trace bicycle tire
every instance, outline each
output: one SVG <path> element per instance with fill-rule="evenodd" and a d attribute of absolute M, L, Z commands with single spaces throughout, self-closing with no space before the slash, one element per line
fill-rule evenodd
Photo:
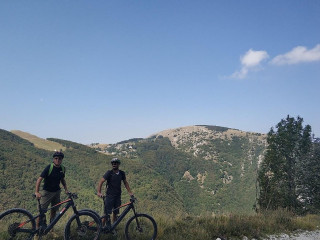
<path fill-rule="evenodd" d="M 101 231 L 101 222 L 99 218 L 93 213 L 89 211 L 78 211 L 78 214 L 73 214 L 75 215 L 71 216 L 67 223 L 65 227 L 64 234 L 64 239 L 67 240 L 82 240 L 86 239 L 95 240 L 99 239 L 99 238 Z"/>
<path fill-rule="evenodd" d="M 24 240 L 28 239 L 32 239 L 36 232 L 36 225 L 35 220 L 32 214 L 28 211 L 24 209 L 18 208 L 14 208 L 6 211 L 0 214 L 0 239 L 4 240 L 8 239 L 17 240 L 23 239 Z"/>
<path fill-rule="evenodd" d="M 90 209 L 80 209 L 82 210 L 78 210 L 78 212 L 90 212 L 94 214 L 100 219 L 100 215 L 95 211 Z"/>
<path fill-rule="evenodd" d="M 137 240 L 135 239 L 144 240 L 155 240 L 157 235 L 157 225 L 154 219 L 150 216 L 146 214 L 135 214 L 137 215 L 131 217 L 127 222 L 125 228 L 125 236 L 127 240 Z"/>

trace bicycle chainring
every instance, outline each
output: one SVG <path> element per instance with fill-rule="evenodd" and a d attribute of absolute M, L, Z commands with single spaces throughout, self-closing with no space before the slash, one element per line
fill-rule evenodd
<path fill-rule="evenodd" d="M 8 233 L 9 233 L 11 237 L 15 237 L 16 233 L 16 229 L 19 227 L 19 223 L 15 223 L 11 224 L 8 228 Z"/>

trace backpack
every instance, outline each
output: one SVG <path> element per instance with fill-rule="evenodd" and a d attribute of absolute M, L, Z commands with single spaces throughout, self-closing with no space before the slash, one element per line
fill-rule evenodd
<path fill-rule="evenodd" d="M 48 174 L 48 177 L 50 175 L 53 169 L 54 165 L 54 163 L 51 163 Z M 65 174 L 65 168 L 61 163 L 60 167 L 61 166 L 63 174 Z"/>

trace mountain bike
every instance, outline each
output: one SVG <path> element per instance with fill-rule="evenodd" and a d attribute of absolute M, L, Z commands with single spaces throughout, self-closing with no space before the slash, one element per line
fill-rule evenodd
<path fill-rule="evenodd" d="M 125 236 L 127 240 L 155 240 L 157 235 L 157 225 L 155 220 L 150 216 L 146 214 L 142 213 L 137 213 L 134 204 L 138 199 L 131 197 L 129 202 L 126 203 L 113 210 L 114 211 L 121 208 L 126 207 L 122 213 L 120 214 L 115 222 L 109 226 L 108 225 L 104 226 L 101 225 L 101 233 L 109 234 L 108 233 L 114 234 L 115 229 L 128 213 L 132 210 L 134 215 L 126 221 L 125 230 Z M 107 215 L 102 215 L 104 216 L 100 216 L 101 221 L 107 221 Z M 105 195 L 101 198 L 105 199 Z M 95 229 L 93 226 L 93 232 Z M 88 223 L 91 224 L 93 225 L 93 223 Z"/>
<path fill-rule="evenodd" d="M 92 239 L 96 240 L 99 238 L 101 230 L 101 222 L 94 212 L 87 210 L 80 210 L 78 211 L 73 200 L 78 198 L 76 193 L 68 193 L 68 199 L 65 200 L 47 209 L 42 209 L 40 203 L 40 199 L 38 199 L 39 215 L 34 216 L 27 210 L 20 208 L 16 208 L 10 209 L 0 214 L 0 240 L 9 239 L 17 239 L 31 240 L 37 234 L 38 239 L 47 234 L 55 225 L 67 211 L 71 206 L 74 213 L 67 222 L 64 233 L 64 239 L 68 240 L 79 239 Z M 63 204 L 67 204 L 63 208 L 47 226 L 45 220 L 45 214 L 50 210 Z M 93 229 L 88 227 L 89 221 L 92 226 L 97 226 Z M 39 220 L 39 228 L 36 224 L 37 218 L 41 218 Z"/>

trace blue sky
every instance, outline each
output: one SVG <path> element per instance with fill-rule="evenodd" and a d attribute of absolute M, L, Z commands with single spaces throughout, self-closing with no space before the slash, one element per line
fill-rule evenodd
<path fill-rule="evenodd" d="M 0 128 L 7 130 L 19 129 L 43 138 L 54 137 L 86 144 L 94 142 L 113 143 L 135 137 L 147 137 L 152 134 L 166 129 L 192 125 L 215 125 L 262 133 L 266 133 L 282 119 L 288 116 L 301 116 L 306 124 L 310 124 L 315 135 L 320 137 L 319 91 L 320 87 L 320 0 L 257 1 L 253 0 L 213 1 L 166 0 L 156 1 L 145 0 L 135 1 L 37 1 L 0 1 Z"/>

